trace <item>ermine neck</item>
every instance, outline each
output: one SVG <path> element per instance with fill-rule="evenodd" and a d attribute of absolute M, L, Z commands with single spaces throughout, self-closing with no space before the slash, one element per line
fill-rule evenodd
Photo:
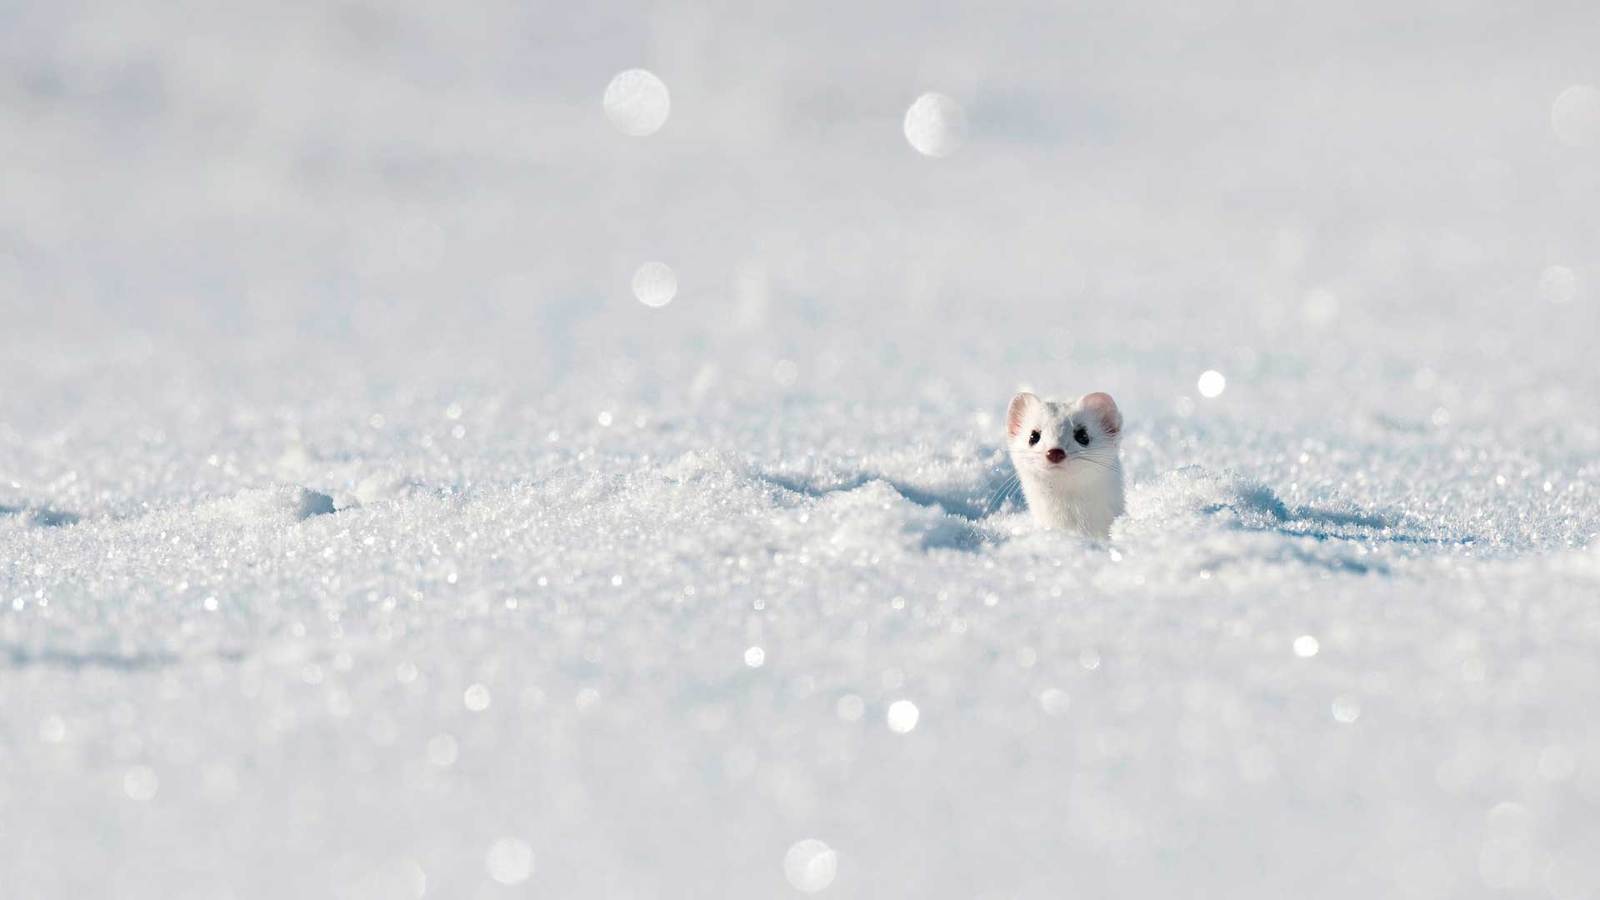
<path fill-rule="evenodd" d="M 1042 527 L 1077 532 L 1100 538 L 1107 538 L 1113 520 L 1124 511 L 1122 475 L 1119 466 L 1089 479 L 1057 480 L 1025 476 L 1021 479 L 1025 498 L 1036 522 Z"/>

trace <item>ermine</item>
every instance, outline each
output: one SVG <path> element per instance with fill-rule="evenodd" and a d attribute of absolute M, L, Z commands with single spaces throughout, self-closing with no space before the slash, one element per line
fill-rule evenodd
<path fill-rule="evenodd" d="M 1078 533 L 1106 540 L 1113 520 L 1125 511 L 1123 475 L 1120 460 L 1121 415 L 1112 397 L 1104 393 L 1090 393 L 1074 401 L 1047 401 L 1025 391 L 1012 398 L 1007 415 L 1007 445 L 1031 515 L 1041 527 Z"/>

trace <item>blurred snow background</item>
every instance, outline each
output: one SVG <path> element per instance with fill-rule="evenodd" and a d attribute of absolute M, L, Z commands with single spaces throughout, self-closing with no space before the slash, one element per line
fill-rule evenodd
<path fill-rule="evenodd" d="M 0 896 L 22 898 L 919 896 L 1600 897 L 1600 833 L 1600 365 L 1600 21 L 1585 3 L 1014 5 L 996 11 L 945 4 L 112 3 L 22 1 L 0 7 Z M 1019 386 L 1054 395 L 1109 390 L 1127 414 L 1132 513 L 1109 548 L 1033 532 L 1001 487 L 1000 414 Z"/>

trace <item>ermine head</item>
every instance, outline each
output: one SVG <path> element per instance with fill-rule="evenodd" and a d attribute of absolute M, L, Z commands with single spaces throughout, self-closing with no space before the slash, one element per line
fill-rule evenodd
<path fill-rule="evenodd" d="M 1122 417 L 1113 399 L 1106 393 L 1090 393 L 1075 401 L 1047 401 L 1027 392 L 1017 394 L 1010 403 L 1007 419 L 1007 445 L 1018 475 L 1065 483 L 1072 482 L 1111 472 L 1117 468 Z"/>

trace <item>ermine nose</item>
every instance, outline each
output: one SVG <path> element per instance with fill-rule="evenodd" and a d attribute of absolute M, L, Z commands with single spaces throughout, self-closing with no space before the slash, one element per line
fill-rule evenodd
<path fill-rule="evenodd" d="M 1052 448 L 1045 454 L 1050 463 L 1058 463 L 1064 460 L 1066 456 L 1065 450 L 1059 448 Z"/>

